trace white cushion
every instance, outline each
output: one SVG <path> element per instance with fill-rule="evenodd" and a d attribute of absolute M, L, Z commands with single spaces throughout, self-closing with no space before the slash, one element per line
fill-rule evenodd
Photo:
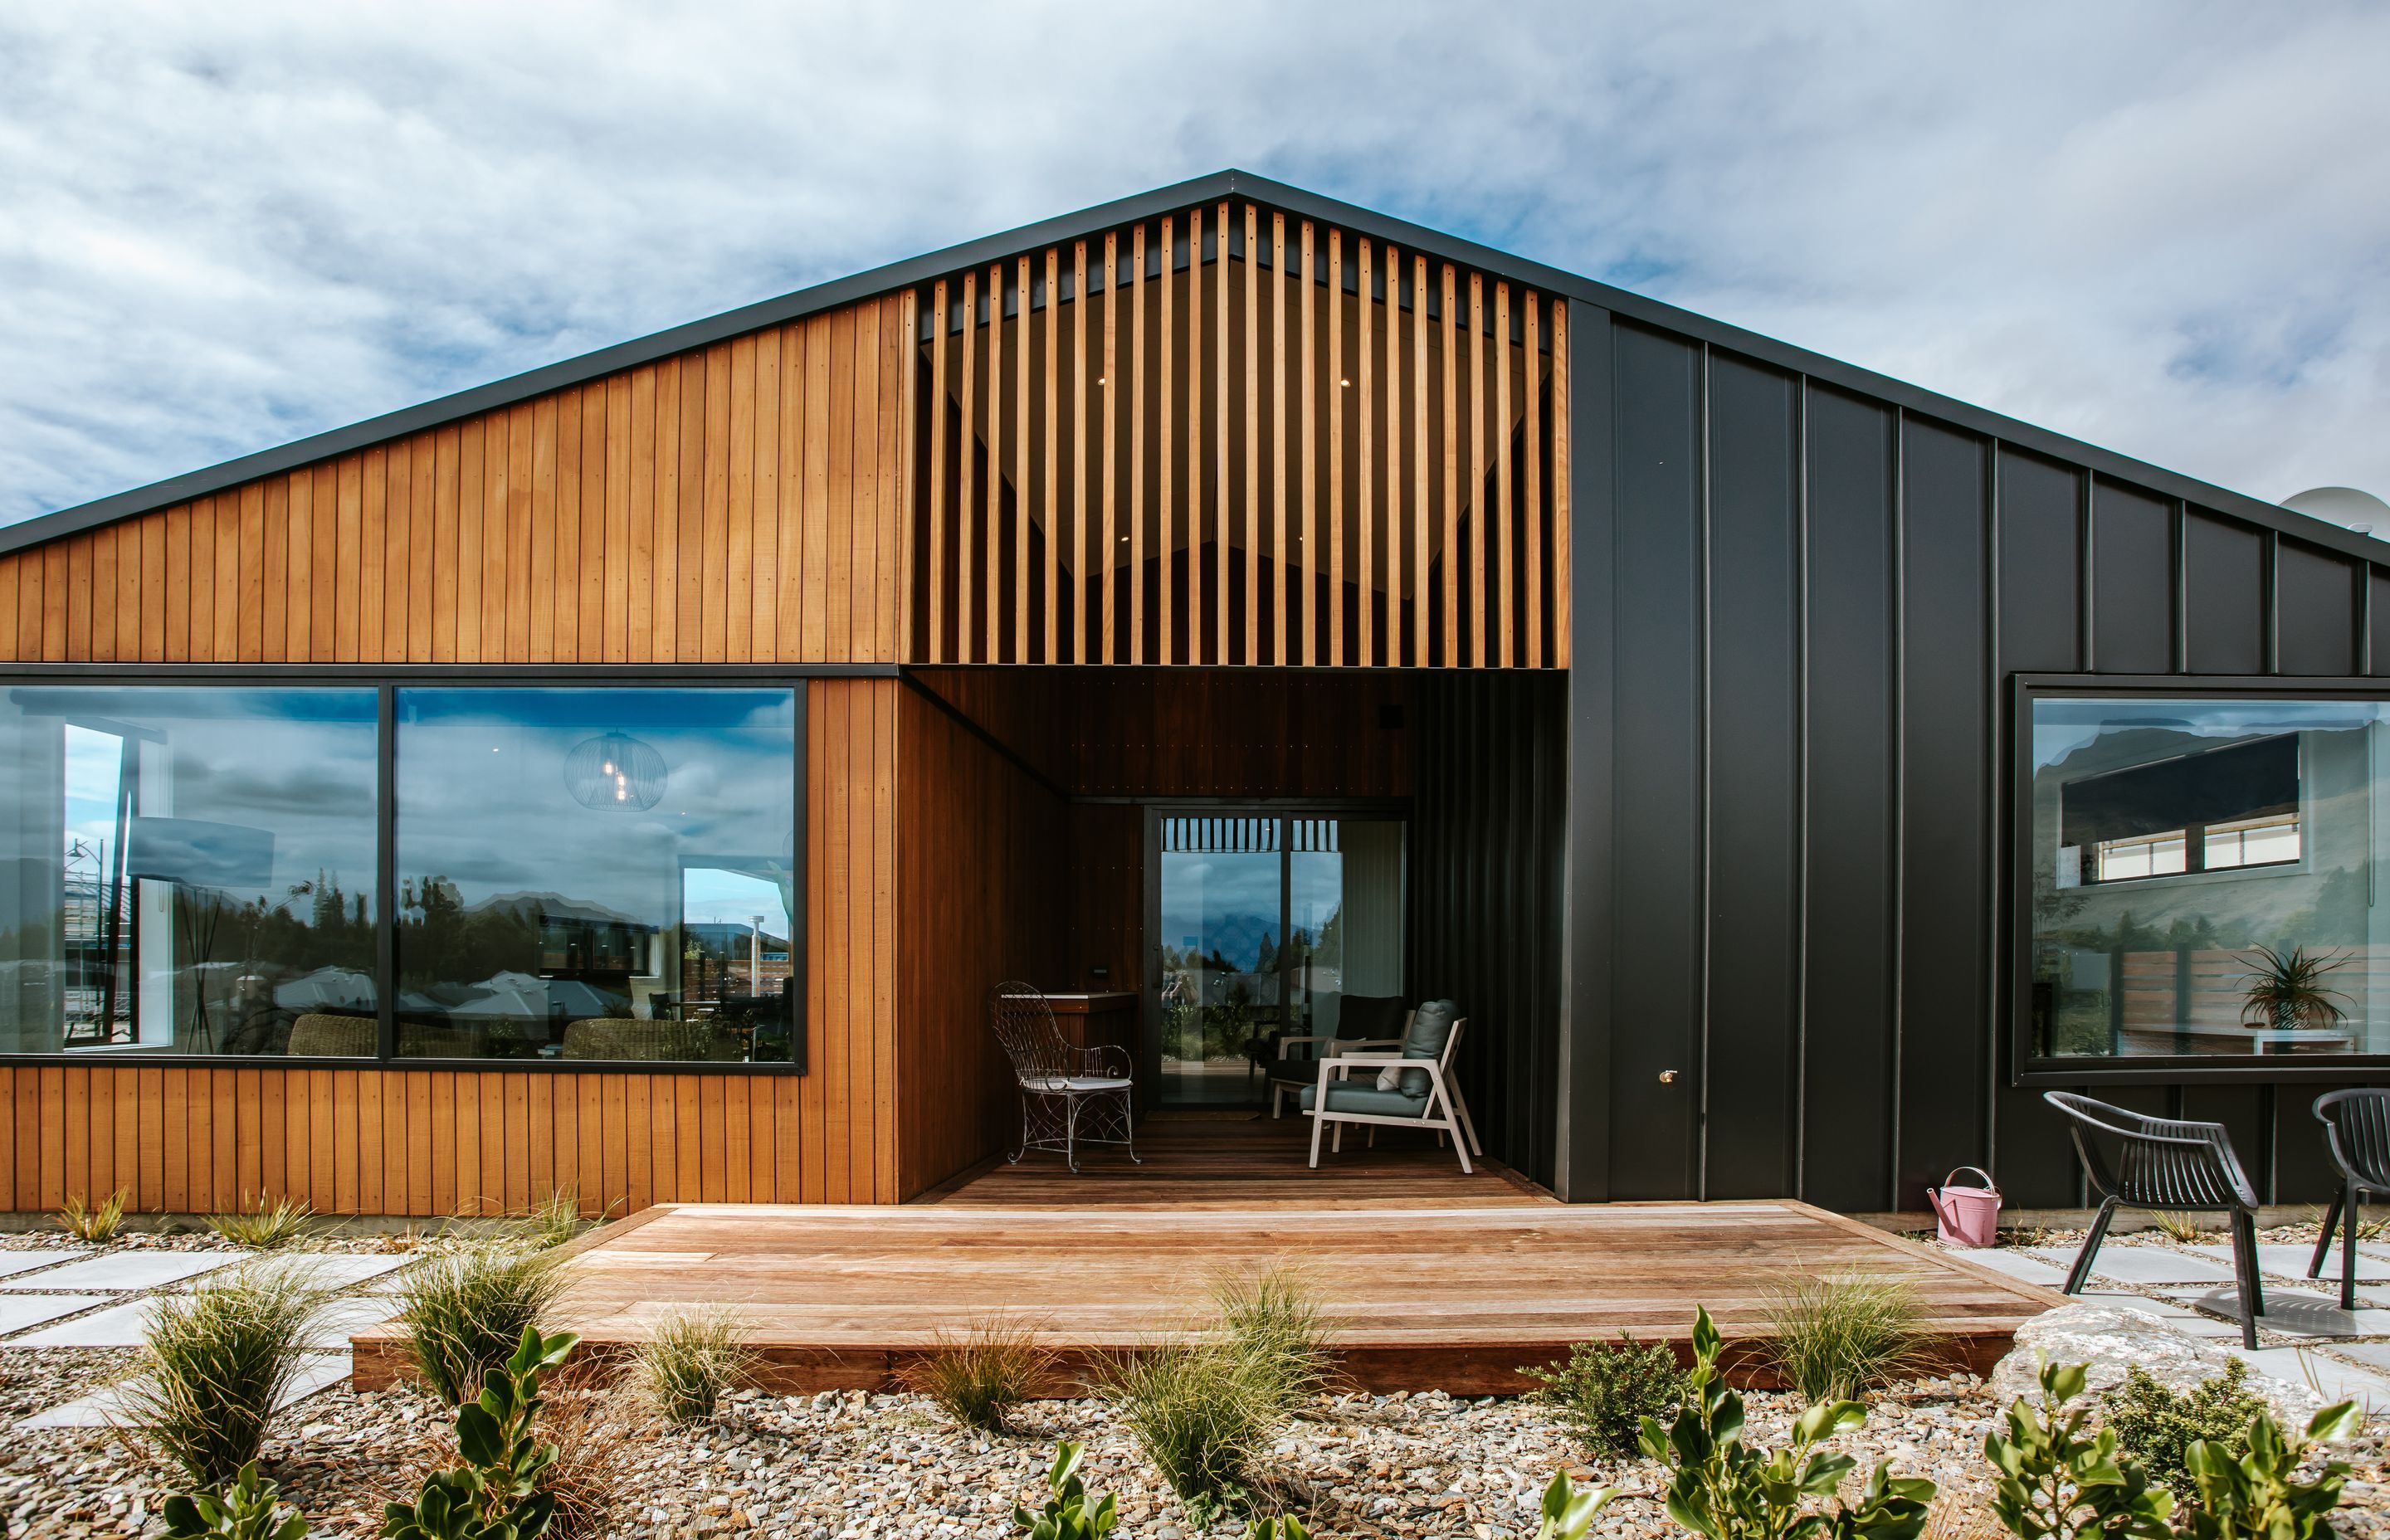
<path fill-rule="evenodd" d="M 1130 1089 L 1134 1082 L 1126 1078 L 1086 1076 L 1048 1076 L 1023 1079 L 1022 1083 L 1025 1089 L 1045 1094 L 1086 1093 Z"/>

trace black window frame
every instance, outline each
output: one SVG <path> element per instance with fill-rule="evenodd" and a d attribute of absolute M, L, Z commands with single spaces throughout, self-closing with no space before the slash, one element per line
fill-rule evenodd
<path fill-rule="evenodd" d="M 2006 960 L 2011 1085 L 2021 1087 L 2087 1087 L 2100 1084 L 2279 1084 L 2304 1082 L 2346 1084 L 2390 1082 L 2390 1053 L 2278 1057 L 2251 1054 L 2137 1056 L 2127 1059 L 2089 1056 L 2051 1056 L 2039 1053 L 2032 1021 L 2033 710 L 2039 700 L 2108 699 L 2362 701 L 2390 706 L 2390 678 L 2357 676 L 2273 676 L 2165 674 L 2019 674 L 2011 675 L 2008 731 Z"/>
<path fill-rule="evenodd" d="M 812 1023 L 805 1006 L 810 969 L 808 855 L 808 683 L 818 678 L 898 678 L 894 664 L 339 664 L 13 663 L 0 666 L 0 688 L 71 685 L 126 687 L 370 687 L 377 691 L 376 1054 L 367 1057 L 159 1053 L 96 1055 L 62 1049 L 31 1052 L 0 1050 L 0 1065 L 105 1065 L 130 1068 L 429 1071 L 485 1072 L 804 1075 L 810 1072 Z M 396 691 L 427 685 L 458 688 L 788 688 L 793 696 L 792 820 L 795 911 L 790 918 L 791 1058 L 789 1061 L 586 1060 L 395 1057 L 396 1020 Z"/>

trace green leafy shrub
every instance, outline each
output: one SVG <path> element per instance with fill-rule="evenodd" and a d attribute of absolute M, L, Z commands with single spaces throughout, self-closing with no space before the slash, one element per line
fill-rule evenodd
<path fill-rule="evenodd" d="M 270 1200 L 262 1193 L 252 1205 L 208 1216 L 207 1225 L 218 1236 L 236 1244 L 263 1251 L 278 1250 L 302 1238 L 313 1208 L 303 1200 L 289 1199 Z"/>
<path fill-rule="evenodd" d="M 169 1496 L 162 1506 L 165 1540 L 302 1540 L 308 1533 L 307 1522 L 294 1510 L 282 1514 L 276 1483 L 261 1479 L 254 1460 L 243 1465 L 230 1487 L 220 1497 L 210 1493 Z"/>
<path fill-rule="evenodd" d="M 1818 1451 L 1816 1445 L 1839 1431 L 1865 1424 L 1867 1410 L 1854 1400 L 1819 1402 L 1795 1419 L 1791 1444 L 1765 1453 L 1744 1443 L 1745 1421 L 1741 1397 L 1726 1386 L 1716 1366 L 1723 1340 L 1704 1307 L 1698 1312 L 1692 1338 L 1695 1358 L 1682 1403 L 1671 1427 L 1647 1416 L 1641 1423 L 1640 1445 L 1646 1457 L 1664 1462 L 1674 1473 L 1666 1495 L 1666 1509 L 1681 1525 L 1711 1540 L 1913 1540 L 1921 1531 L 1937 1487 L 1932 1481 L 1894 1477 L 1888 1461 L 1877 1465 L 1856 1501 L 1838 1500 L 1831 1509 L 1819 1509 L 1857 1463 L 1850 1456 Z"/>
<path fill-rule="evenodd" d="M 1920 1311 L 1913 1289 L 1903 1280 L 1852 1274 L 1833 1274 L 1805 1277 L 1768 1295 L 1767 1362 L 1812 1404 L 1852 1399 L 1898 1379 L 1930 1370 L 1939 1362 L 1931 1339 L 1919 1326 Z"/>
<path fill-rule="evenodd" d="M 2249 1431 L 2248 1453 L 2235 1459 L 2219 1444 L 2203 1440 L 2191 1444 L 2187 1455 L 2195 1494 L 2192 1508 L 2177 1531 L 2188 1540 L 2315 1540 L 2333 1534 L 2329 1514 L 2337 1508 L 2350 1468 L 2345 1461 L 2326 1460 L 2314 1482 L 2295 1480 L 2311 1444 L 2339 1442 L 2356 1434 L 2363 1418 L 2353 1402 L 2343 1402 L 2318 1412 L 2303 1437 L 2285 1439 L 2270 1415 L 2260 1415 Z"/>
<path fill-rule="evenodd" d="M 1687 1374 L 1665 1343 L 1638 1343 L 1622 1332 L 1614 1345 L 1587 1342 L 1573 1344 L 1567 1364 L 1553 1368 L 1529 1367 L 1520 1371 L 1542 1383 L 1529 1397 L 1551 1408 L 1556 1418 L 1594 1455 L 1626 1456 L 1638 1451 L 1641 1418 L 1664 1414 L 1686 1392 Z"/>
<path fill-rule="evenodd" d="M 535 1328 L 526 1328 L 512 1354 L 483 1375 L 477 1398 L 459 1406 L 455 1419 L 457 1448 L 462 1464 L 427 1478 L 413 1504 L 388 1503 L 381 1534 L 388 1540 L 537 1540 L 550 1526 L 556 1496 L 543 1488 L 543 1478 L 558 1455 L 554 1445 L 538 1442 L 532 1430 L 542 1402 L 538 1393 L 541 1373 L 562 1364 L 579 1339 L 570 1333 L 544 1338 Z"/>
<path fill-rule="evenodd" d="M 905 1367 L 901 1378 L 907 1387 L 926 1396 L 960 1425 L 991 1432 L 1004 1431 L 1012 1410 L 1031 1397 L 1054 1367 L 1054 1354 L 1039 1342 L 1034 1323 L 1000 1317 L 980 1319 L 959 1334 L 941 1333 L 927 1354 Z"/>
<path fill-rule="evenodd" d="M 1257 1390 L 1290 1412 L 1316 1395 L 1324 1385 L 1332 1359 L 1327 1343 L 1324 1311 L 1300 1270 L 1286 1264 L 1273 1264 L 1250 1276 L 1223 1275 L 1213 1280 L 1212 1296 L 1222 1331 L 1242 1358 Z"/>
<path fill-rule="evenodd" d="M 504 1362 L 525 1331 L 534 1328 L 563 1288 L 555 1252 L 499 1243 L 469 1246 L 424 1260 L 401 1276 L 397 1319 L 406 1333 L 406 1350 L 413 1367 L 433 1392 L 452 1405 L 475 1396 L 485 1373 Z"/>
<path fill-rule="evenodd" d="M 1023 1507 L 1015 1506 L 1015 1520 L 1028 1540 L 1100 1540 L 1119 1523 L 1114 1497 L 1107 1495 L 1090 1509 L 1090 1499 L 1077 1472 L 1085 1456 L 1084 1443 L 1065 1441 L 1059 1444 L 1047 1476 L 1050 1495 L 1043 1508 L 1034 1515 Z"/>
<path fill-rule="evenodd" d="M 2362 1417 L 2354 1403 L 2343 1402 L 2317 1413 L 2302 1437 L 2285 1438 L 2269 1412 L 2260 1409 L 2247 1427 L 2247 1453 L 2236 1457 L 2223 1442 L 2194 1437 L 2182 1457 L 2190 1476 L 2189 1500 L 2179 1505 L 2165 1485 L 2153 1483 L 2139 1459 L 2119 1452 L 2119 1436 L 2112 1426 L 2086 1438 L 2085 1366 L 2043 1363 L 2038 1374 L 2043 1404 L 2037 1411 L 2020 1396 L 2005 1413 L 2006 1431 L 1987 1434 L 1984 1450 L 2001 1475 L 1992 1508 L 2005 1527 L 2023 1540 L 2075 1540 L 2079 1536 L 2174 1540 L 2325 1540 L 2350 1467 L 2342 1461 L 2325 1460 L 2312 1482 L 2296 1479 L 2313 1444 L 2343 1440 L 2357 1431 Z"/>
<path fill-rule="evenodd" d="M 734 1313 L 724 1309 L 679 1309 L 662 1315 L 650 1336 L 636 1349 L 636 1380 L 659 1413 L 674 1423 L 691 1424 L 712 1418 L 726 1392 L 742 1383 L 753 1371 L 759 1357 L 746 1343 L 746 1329 Z"/>
<path fill-rule="evenodd" d="M 2257 1418 L 2268 1412 L 2268 1403 L 2247 1388 L 2248 1366 L 2235 1357 L 2222 1373 L 2178 1395 L 2138 1366 L 2129 1367 L 2124 1382 L 2103 1395 L 2103 1424 L 2114 1432 L 2120 1448 L 2137 1459 L 2152 1478 L 2165 1482 L 2179 1497 L 2190 1498 L 2195 1490 L 2187 1457 L 2191 1444 L 2201 1440 L 2212 1441 L 2236 1460 L 2248 1454 L 2250 1432 Z"/>
<path fill-rule="evenodd" d="M 79 1240 L 97 1244 L 112 1240 L 121 1227 L 129 1190 L 121 1187 L 96 1206 L 89 1204 L 84 1194 L 73 1194 L 67 1197 L 57 1219 L 59 1228 Z"/>
<path fill-rule="evenodd" d="M 1265 1516 L 1253 1516 L 1248 1520 L 1245 1533 L 1246 1540 L 1311 1540 L 1310 1532 L 1297 1515 L 1279 1513 Z"/>
<path fill-rule="evenodd" d="M 268 1272 L 248 1267 L 203 1281 L 189 1294 L 161 1296 L 152 1307 L 138 1364 L 118 1391 L 123 1426 L 181 1469 L 193 1484 L 212 1490 L 226 1483 L 258 1457 L 270 1419 L 301 1364 L 308 1332 L 327 1297 L 305 1268 L 281 1267 Z"/>

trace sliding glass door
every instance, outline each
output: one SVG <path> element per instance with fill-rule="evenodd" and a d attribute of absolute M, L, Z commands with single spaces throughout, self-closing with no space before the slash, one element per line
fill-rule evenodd
<path fill-rule="evenodd" d="M 1148 1055 L 1163 1108 L 1227 1110 L 1260 1106 L 1267 1097 L 1267 1072 L 1285 1036 L 1334 1036 L 1346 1023 L 1346 998 L 1394 999 L 1402 990 L 1404 825 L 1394 818 L 1208 811 L 1156 814 L 1148 911 L 1156 926 Z"/>

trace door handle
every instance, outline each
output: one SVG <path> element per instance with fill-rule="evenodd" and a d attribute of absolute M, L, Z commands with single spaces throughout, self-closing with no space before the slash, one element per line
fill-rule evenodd
<path fill-rule="evenodd" d="M 1679 1072 L 1674 1069 L 1659 1072 L 1657 1078 L 1659 1083 L 1663 1084 L 1671 1084 L 1675 1083 Z"/>

